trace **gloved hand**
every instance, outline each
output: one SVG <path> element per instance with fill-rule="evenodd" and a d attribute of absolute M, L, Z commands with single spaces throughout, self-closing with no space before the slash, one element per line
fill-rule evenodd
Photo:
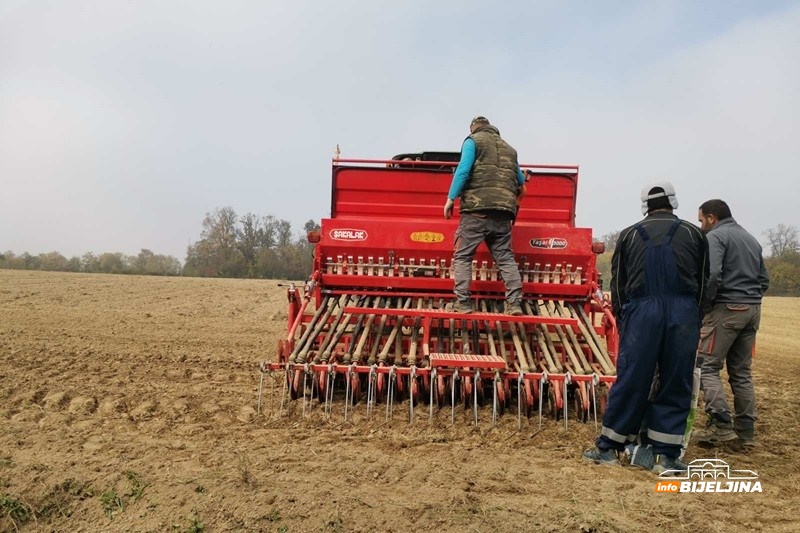
<path fill-rule="evenodd" d="M 449 220 L 451 218 L 453 210 L 454 204 L 454 200 L 448 198 L 446 203 L 445 203 L 443 212 L 444 216 L 444 218 Z"/>

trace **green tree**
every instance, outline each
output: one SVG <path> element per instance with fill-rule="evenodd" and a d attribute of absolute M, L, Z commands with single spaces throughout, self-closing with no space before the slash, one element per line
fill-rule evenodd
<path fill-rule="evenodd" d="M 61 254 L 57 252 L 51 252 L 49 253 L 39 255 L 39 270 L 50 271 L 68 271 L 68 260 Z"/>
<path fill-rule="evenodd" d="M 82 265 L 80 257 L 74 256 L 69 259 L 68 264 L 67 270 L 70 272 L 80 272 Z"/>
<path fill-rule="evenodd" d="M 81 258 L 82 267 L 81 270 L 88 273 L 98 272 L 98 258 L 92 252 L 86 252 Z"/>
<path fill-rule="evenodd" d="M 114 253 L 110 253 L 102 253 L 97 259 L 97 272 L 105 273 L 120 274 L 127 273 L 126 263 L 124 254 L 118 252 Z"/>

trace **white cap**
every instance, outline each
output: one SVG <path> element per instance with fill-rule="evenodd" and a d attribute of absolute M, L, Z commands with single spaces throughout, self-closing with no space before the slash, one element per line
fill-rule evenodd
<path fill-rule="evenodd" d="M 648 201 L 659 198 L 667 197 L 673 210 L 678 208 L 679 205 L 673 185 L 668 181 L 662 181 L 658 182 L 655 182 L 642 189 L 641 196 L 641 206 L 643 215 L 647 215 L 649 210 Z M 656 192 L 652 194 L 649 194 L 653 188 L 659 188 L 663 189 L 663 192 Z"/>

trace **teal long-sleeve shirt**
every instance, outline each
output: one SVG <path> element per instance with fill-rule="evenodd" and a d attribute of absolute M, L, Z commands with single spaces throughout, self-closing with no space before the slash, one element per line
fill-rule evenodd
<path fill-rule="evenodd" d="M 462 146 L 461 157 L 458 166 L 457 166 L 448 196 L 449 199 L 454 200 L 460 195 L 468 178 L 475 161 L 476 153 L 476 146 L 473 138 L 466 138 Z M 518 182 L 520 186 L 524 184 L 525 178 L 519 166 L 517 169 Z"/>

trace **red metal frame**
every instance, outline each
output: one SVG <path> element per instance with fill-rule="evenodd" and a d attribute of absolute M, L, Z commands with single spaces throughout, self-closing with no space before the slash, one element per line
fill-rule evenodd
<path fill-rule="evenodd" d="M 443 319 L 492 323 L 501 317 L 493 313 L 474 313 L 467 316 L 442 310 L 346 307 L 343 312 L 349 315 L 368 314 L 389 318 L 389 324 L 403 317 L 403 325 L 411 326 L 421 318 L 420 352 L 416 360 L 427 359 L 432 364 L 426 368 L 414 366 L 347 364 L 340 363 L 341 351 L 333 353 L 329 364 L 290 363 L 288 359 L 294 348 L 296 334 L 312 322 L 306 308 L 313 297 L 318 308 L 324 295 L 378 295 L 450 299 L 453 289 L 450 266 L 455 245 L 454 234 L 459 222 L 458 204 L 450 221 L 443 218 L 442 210 L 452 178 L 453 162 L 352 159 L 335 159 L 332 166 L 331 217 L 323 219 L 314 252 L 314 273 L 301 297 L 299 288 L 289 289 L 287 336 L 279 345 L 279 363 L 264 363 L 261 370 L 327 373 L 431 377 L 434 370 L 439 378 L 452 376 L 456 370 L 464 378 L 486 377 L 498 370 L 504 379 L 529 383 L 528 395 L 534 392 L 542 380 L 580 385 L 584 403 L 587 383 L 613 383 L 615 376 L 604 375 L 590 354 L 586 354 L 596 371 L 591 374 L 524 372 L 500 364 L 499 357 L 442 353 L 441 342 L 431 343 L 432 319 Z M 597 299 L 598 277 L 591 229 L 574 226 L 579 169 L 577 165 L 529 165 L 520 166 L 529 170 L 526 196 L 521 201 L 512 234 L 512 246 L 523 275 L 523 291 L 526 298 L 580 303 L 591 317 L 602 318 L 593 331 L 605 338 L 611 361 L 615 365 L 618 342 L 616 322 L 608 303 Z M 488 249 L 482 244 L 475 255 L 476 277 L 470 285 L 474 298 L 502 298 L 505 286 L 497 277 Z M 551 331 L 557 324 L 572 329 L 578 335 L 576 319 L 536 316 L 502 316 L 502 321 L 525 325 L 546 324 Z M 560 409 L 563 399 L 558 389 L 554 392 Z M 345 334 L 339 344 L 350 338 Z"/>

